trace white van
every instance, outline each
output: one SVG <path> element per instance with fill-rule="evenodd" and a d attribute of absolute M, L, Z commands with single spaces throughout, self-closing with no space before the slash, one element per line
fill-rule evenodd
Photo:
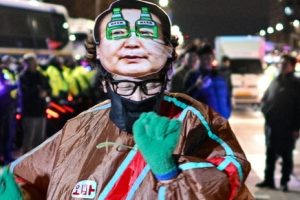
<path fill-rule="evenodd" d="M 233 88 L 232 89 L 232 101 L 234 106 L 241 104 L 254 105 L 260 104 L 263 93 L 266 88 L 266 84 L 264 84 L 263 65 L 262 66 L 265 53 L 265 42 L 264 38 L 257 36 L 220 36 L 215 38 L 215 44 L 216 58 L 219 64 L 223 56 L 228 56 L 231 61 L 231 79 Z"/>

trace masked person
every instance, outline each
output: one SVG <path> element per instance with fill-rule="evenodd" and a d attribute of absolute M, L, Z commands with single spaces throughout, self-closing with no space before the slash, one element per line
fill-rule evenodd
<path fill-rule="evenodd" d="M 143 1 L 120 0 L 111 4 L 110 8 L 97 17 L 94 32 L 95 45 L 88 43 L 90 59 L 95 58 L 102 71 L 102 83 L 110 99 L 95 106 L 67 122 L 64 128 L 37 148 L 10 165 L 10 170 L 24 181 L 23 186 L 27 186 L 27 192 L 31 194 L 39 194 L 48 199 L 181 199 L 253 199 L 244 184 L 250 168 L 244 154 L 226 120 L 204 105 L 183 94 L 171 94 L 163 93 L 166 87 L 168 70 L 175 57 L 175 49 L 170 34 L 171 25 L 168 17 L 162 9 L 151 3 Z"/>

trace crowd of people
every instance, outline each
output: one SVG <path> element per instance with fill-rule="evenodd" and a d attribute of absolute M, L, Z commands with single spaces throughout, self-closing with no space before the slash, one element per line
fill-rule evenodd
<path fill-rule="evenodd" d="M 297 58 L 293 56 L 282 52 L 279 63 L 271 63 L 266 69 L 266 76 L 268 76 L 270 84 L 264 93 L 260 107 L 265 120 L 266 155 L 264 180 L 256 184 L 257 187 L 264 188 L 276 189 L 275 179 L 274 175 L 275 171 L 276 162 L 278 158 L 282 158 L 282 173 L 280 183 L 280 188 L 285 192 L 289 191 L 288 183 L 293 172 L 293 152 L 296 142 L 299 137 L 300 123 L 300 80 L 296 73 Z M 232 93 L 233 86 L 231 81 L 230 58 L 226 56 L 223 57 L 218 65 L 214 64 L 214 54 L 212 48 L 205 42 L 200 45 L 188 45 L 176 63 L 175 73 L 171 80 L 170 89 L 173 92 L 185 93 L 202 102 L 208 105 L 227 119 L 230 118 Z"/>
<path fill-rule="evenodd" d="M 94 90 L 96 77 L 96 70 L 91 69 L 81 63 L 70 56 L 64 57 L 53 56 L 46 59 L 41 60 L 33 53 L 27 53 L 18 59 L 9 55 L 3 55 L 0 60 L 1 61 L 0 68 L 0 111 L 1 115 L 0 120 L 1 141 L 0 148 L 0 164 L 7 164 L 14 160 L 13 151 L 19 149 L 19 153 L 24 154 L 41 143 L 48 137 L 61 128 L 68 118 L 77 114 L 81 111 L 94 104 L 98 101 L 97 99 L 106 97 L 99 97 L 100 93 L 95 93 L 100 90 Z M 47 126 L 47 116 L 46 109 L 54 103 L 61 106 L 68 105 L 75 111 L 66 117 L 62 116 L 57 120 L 56 127 L 51 127 L 53 124 Z"/>
<path fill-rule="evenodd" d="M 214 63 L 215 59 L 213 48 L 208 43 L 204 43 L 197 46 L 193 44 L 187 47 L 179 60 L 179 62 L 175 70 L 175 74 L 171 80 L 170 89 L 171 92 L 179 92 L 187 94 L 191 96 L 195 99 L 204 103 L 208 105 L 217 112 L 221 114 L 224 118 L 228 119 L 230 116 L 232 108 L 231 97 L 232 85 L 230 77 L 230 59 L 226 56 L 222 57 L 222 62 L 219 66 Z"/>

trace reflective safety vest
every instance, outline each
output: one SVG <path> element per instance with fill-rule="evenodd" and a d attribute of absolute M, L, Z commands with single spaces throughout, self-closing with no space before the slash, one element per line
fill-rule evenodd
<path fill-rule="evenodd" d="M 95 74 L 90 72 L 83 67 L 81 66 L 77 66 L 73 69 L 67 68 L 68 69 L 64 70 L 64 75 L 69 85 L 69 89 L 71 94 L 76 97 L 76 96 L 84 94 L 88 94 L 91 88 L 91 80 Z"/>
<path fill-rule="evenodd" d="M 83 94 L 88 93 L 90 91 L 91 87 L 91 81 L 94 75 L 91 71 L 86 70 L 84 67 L 80 66 L 76 66 L 73 72 L 74 77 L 78 80 L 82 95 Z"/>
<path fill-rule="evenodd" d="M 4 77 L 4 79 L 8 81 L 10 86 L 11 86 L 10 97 L 13 99 L 17 99 L 17 75 L 13 72 L 5 68 L 3 69 L 2 70 Z"/>
<path fill-rule="evenodd" d="M 54 66 L 53 65 L 49 65 L 46 71 L 49 79 L 49 83 L 51 88 L 51 96 L 55 98 L 66 98 L 69 91 L 69 87 L 67 82 L 63 74 L 63 71 L 61 71 Z"/>
<path fill-rule="evenodd" d="M 43 69 L 42 67 L 38 66 L 37 69 L 44 77 L 48 77 L 47 70 L 48 69 Z"/>
<path fill-rule="evenodd" d="M 66 67 L 64 67 L 63 74 L 69 86 L 69 91 L 72 96 L 77 97 L 75 96 L 79 95 L 80 91 L 79 84 L 75 77 L 73 75 L 73 69 Z"/>

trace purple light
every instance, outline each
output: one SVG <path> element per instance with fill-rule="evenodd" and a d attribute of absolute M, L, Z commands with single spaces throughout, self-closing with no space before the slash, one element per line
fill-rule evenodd
<path fill-rule="evenodd" d="M 1 81 L 0 83 L 0 95 L 4 94 L 5 92 L 5 86 Z"/>

